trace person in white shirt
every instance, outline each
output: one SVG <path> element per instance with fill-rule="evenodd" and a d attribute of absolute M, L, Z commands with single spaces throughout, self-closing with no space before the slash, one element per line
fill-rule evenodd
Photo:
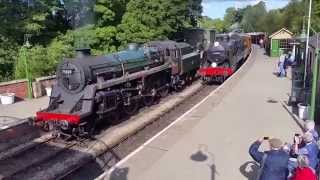
<path fill-rule="evenodd" d="M 264 40 L 261 38 L 259 41 L 260 47 L 263 48 L 264 46 Z"/>
<path fill-rule="evenodd" d="M 286 75 L 286 71 L 284 65 L 286 59 L 286 55 L 285 53 L 281 55 L 280 56 L 278 64 L 278 76 L 281 77 L 285 77 Z"/>

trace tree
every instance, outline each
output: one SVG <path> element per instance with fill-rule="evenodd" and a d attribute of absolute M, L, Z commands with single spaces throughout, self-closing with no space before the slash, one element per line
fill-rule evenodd
<path fill-rule="evenodd" d="M 266 32 L 269 34 L 273 34 L 272 33 L 277 31 L 283 27 L 283 14 L 279 11 L 281 10 L 272 10 L 270 11 L 269 11 L 267 15 L 265 15 L 262 19 L 260 24 L 259 22 L 259 26 L 261 26 L 261 31 Z"/>
<path fill-rule="evenodd" d="M 112 25 L 114 26 L 120 24 L 124 13 L 125 13 L 127 2 L 128 4 L 129 0 L 97 0 L 97 1 L 94 7 L 94 10 L 97 15 L 97 25 L 100 26 L 108 26 Z"/>
<path fill-rule="evenodd" d="M 190 9 L 192 7 L 200 7 L 195 4 L 202 2 L 198 0 L 197 1 L 175 0 L 131 0 L 127 5 L 126 13 L 125 13 L 120 26 L 119 27 L 120 32 L 118 40 L 122 42 L 123 45 L 129 42 L 135 42 L 142 43 L 153 39 L 170 38 L 174 33 L 183 29 L 188 26 L 193 26 L 192 19 L 197 17 L 201 12 L 202 8 Z"/>
<path fill-rule="evenodd" d="M 203 17 L 202 17 L 199 23 L 200 27 L 203 28 L 208 28 L 206 29 L 214 28 L 214 24 L 213 19 L 209 18 L 211 17 L 205 16 Z"/>
<path fill-rule="evenodd" d="M 227 8 L 224 16 L 224 22 L 227 27 L 229 27 L 235 23 L 240 21 L 239 20 L 238 12 L 235 8 L 231 7 L 232 8 Z"/>
<path fill-rule="evenodd" d="M 25 78 L 25 72 L 24 63 L 21 59 L 21 54 L 17 53 L 23 46 L 25 40 L 23 36 L 27 33 L 33 35 L 29 40 L 33 47 L 28 50 L 28 64 L 30 64 L 31 74 L 33 78 L 54 73 L 57 64 L 64 57 L 73 57 L 75 48 L 91 47 L 93 54 L 97 55 L 115 51 L 124 46 L 129 42 L 135 42 L 142 43 L 150 40 L 171 38 L 176 33 L 187 27 L 193 27 L 197 25 L 201 16 L 202 11 L 201 0 L 98 0 L 94 1 L 90 0 L 11 0 L 9 1 L 0 1 L 0 81 L 14 78 Z"/>
<path fill-rule="evenodd" d="M 306 7 L 304 2 L 302 1 L 294 0 L 290 2 L 283 11 L 282 22 L 283 20 L 283 26 L 287 28 L 294 33 L 298 33 L 301 32 L 302 27 L 303 23 L 303 19 L 306 14 Z"/>
<path fill-rule="evenodd" d="M 226 31 L 227 29 L 227 28 L 224 21 L 218 18 L 216 19 L 212 19 L 206 16 L 204 16 L 200 21 L 200 26 L 201 28 L 210 29 L 214 29 L 218 32 L 221 33 Z"/>
<path fill-rule="evenodd" d="M 262 20 L 267 13 L 265 3 L 262 1 L 256 5 L 247 7 L 247 8 L 243 15 L 243 18 L 241 23 L 244 30 L 246 32 L 262 31 L 263 28 L 262 28 L 261 24 L 260 24 Z M 263 26 L 265 26 L 264 24 Z"/>

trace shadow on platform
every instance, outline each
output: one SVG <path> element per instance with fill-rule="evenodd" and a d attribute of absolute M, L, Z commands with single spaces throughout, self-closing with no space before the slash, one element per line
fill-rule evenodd
<path fill-rule="evenodd" d="M 127 176 L 129 171 L 129 168 L 127 167 L 123 167 L 125 168 L 115 168 L 112 172 L 110 176 L 109 180 L 127 180 Z"/>
<path fill-rule="evenodd" d="M 257 162 L 253 161 L 249 161 L 240 166 L 239 171 L 240 169 L 241 174 L 249 180 L 256 180 L 257 175 L 259 168 L 259 166 Z"/>
<path fill-rule="evenodd" d="M 213 153 L 209 152 L 207 149 L 207 145 L 199 145 L 199 149 L 189 157 L 193 161 L 197 162 L 201 162 L 206 163 L 206 164 L 210 170 L 211 174 L 210 176 L 211 180 L 215 180 L 216 178 L 215 179 L 216 174 L 218 174 L 216 169 L 216 165 L 214 163 L 214 157 Z"/>

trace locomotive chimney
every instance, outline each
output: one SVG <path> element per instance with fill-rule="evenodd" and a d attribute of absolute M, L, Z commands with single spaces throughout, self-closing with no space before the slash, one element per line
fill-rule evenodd
<path fill-rule="evenodd" d="M 79 49 L 76 49 L 76 57 L 78 58 L 82 58 L 88 56 L 92 55 L 91 54 L 91 49 L 89 48 L 83 48 Z"/>
<path fill-rule="evenodd" d="M 134 43 L 129 43 L 128 45 L 128 49 L 131 50 L 138 50 L 138 44 Z"/>

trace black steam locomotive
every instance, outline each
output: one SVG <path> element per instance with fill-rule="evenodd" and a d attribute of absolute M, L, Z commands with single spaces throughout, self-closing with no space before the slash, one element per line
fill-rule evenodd
<path fill-rule="evenodd" d="M 141 48 L 135 44 L 130 44 L 127 50 L 103 56 L 90 56 L 90 49 L 83 49 L 78 51 L 78 56 L 73 59 L 66 59 L 58 65 L 57 72 L 57 83 L 53 88 L 48 108 L 37 113 L 36 118 L 36 122 L 43 123 L 58 131 L 58 135 L 77 136 L 90 136 L 94 132 L 97 122 L 109 119 L 110 115 L 119 114 L 119 112 L 123 112 L 128 115 L 136 113 L 142 103 L 148 106 L 153 104 L 156 98 L 166 96 L 170 89 L 178 90 L 184 87 L 186 83 L 194 78 L 200 66 L 200 53 L 187 43 L 180 43 L 172 41 L 155 41 L 144 44 Z"/>
<path fill-rule="evenodd" d="M 218 34 L 214 43 L 211 43 L 204 53 L 204 56 L 202 66 L 199 71 L 199 73 L 202 77 L 203 81 L 207 83 L 214 81 L 222 82 L 228 77 L 233 74 L 234 71 L 241 65 L 241 61 L 245 60 L 251 52 L 251 37 L 244 34 L 234 32 L 229 34 Z"/>

